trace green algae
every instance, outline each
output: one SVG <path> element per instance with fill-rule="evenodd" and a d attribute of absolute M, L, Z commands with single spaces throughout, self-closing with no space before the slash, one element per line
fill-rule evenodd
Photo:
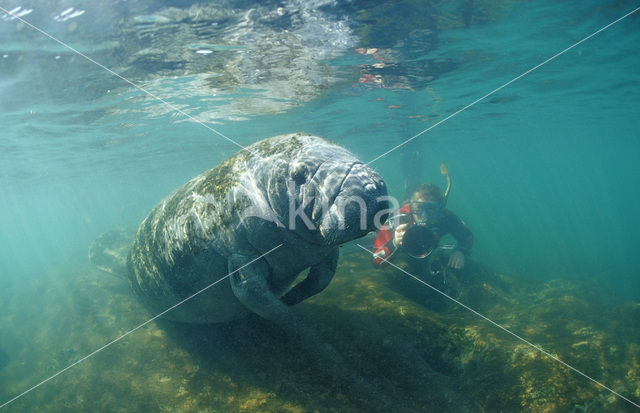
<path fill-rule="evenodd" d="M 276 155 L 282 156 L 285 158 L 291 158 L 296 153 L 304 148 L 304 143 L 298 138 L 303 135 L 299 133 L 291 135 L 287 140 L 273 139 L 267 139 L 260 141 L 248 148 L 252 151 L 256 151 L 260 155 L 264 157 L 268 157 Z"/>

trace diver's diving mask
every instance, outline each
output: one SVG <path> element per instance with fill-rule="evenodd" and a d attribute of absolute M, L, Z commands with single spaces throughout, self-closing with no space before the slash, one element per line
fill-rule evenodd
<path fill-rule="evenodd" d="M 433 221 L 438 219 L 443 209 L 443 204 L 436 202 L 410 201 L 409 205 L 410 211 L 413 216 L 415 223 L 419 225 L 427 225 L 428 221 Z"/>

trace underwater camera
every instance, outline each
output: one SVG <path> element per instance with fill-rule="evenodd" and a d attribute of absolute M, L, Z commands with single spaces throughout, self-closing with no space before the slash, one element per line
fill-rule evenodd
<path fill-rule="evenodd" d="M 390 218 L 391 227 L 394 228 L 403 224 L 409 224 L 403 236 L 402 248 L 410 257 L 422 259 L 428 257 L 431 253 L 438 245 L 438 240 L 435 233 L 432 230 L 428 229 L 426 225 L 413 223 L 409 215 L 407 214 L 399 214 Z"/>
<path fill-rule="evenodd" d="M 402 247 L 407 254 L 414 258 L 425 258 L 429 256 L 433 250 L 437 247 L 438 243 L 436 236 L 433 232 L 424 225 L 416 224 L 408 226 L 403 238 Z"/>

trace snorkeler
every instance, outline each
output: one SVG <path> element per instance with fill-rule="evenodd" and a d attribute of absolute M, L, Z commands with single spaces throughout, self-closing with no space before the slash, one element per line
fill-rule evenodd
<path fill-rule="evenodd" d="M 445 207 L 451 185 L 451 181 L 446 166 L 442 164 L 441 173 L 447 177 L 447 188 L 444 194 L 438 186 L 430 183 L 421 184 L 414 191 L 408 203 L 401 207 L 397 213 L 389 218 L 387 222 L 379 231 L 374 244 L 373 260 L 376 265 L 380 265 L 386 260 L 390 259 L 396 251 L 401 250 L 410 257 L 417 260 L 426 259 L 437 246 L 440 238 L 449 233 L 457 240 L 457 245 L 449 255 L 448 266 L 455 269 L 464 268 L 465 258 L 470 252 L 473 241 L 473 235 L 465 223 L 455 214 Z"/>

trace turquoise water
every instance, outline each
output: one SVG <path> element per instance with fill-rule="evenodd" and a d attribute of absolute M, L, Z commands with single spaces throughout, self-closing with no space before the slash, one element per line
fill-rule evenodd
<path fill-rule="evenodd" d="M 365 2 L 225 2 L 205 8 L 182 1 L 169 10 L 169 3 L 88 2 L 40 1 L 29 5 L 11 1 L 0 5 L 4 9 L 34 10 L 21 17 L 242 145 L 277 134 L 302 131 L 323 136 L 345 146 L 367 163 L 639 6 L 634 1 L 555 1 Z M 639 11 L 371 164 L 386 180 L 392 194 L 404 199 L 406 182 L 432 181 L 444 185 L 438 166 L 444 161 L 454 178 L 448 207 L 464 218 L 475 234 L 472 259 L 497 271 L 540 286 L 553 279 L 598 281 L 604 300 L 635 305 L 640 301 L 636 248 L 640 245 L 639 157 L 640 153 L 640 15 Z M 88 265 L 87 248 L 99 234 L 118 227 L 134 228 L 161 198 L 184 182 L 235 153 L 239 147 L 15 19 L 7 15 L 0 22 L 0 300 L 9 309 L 0 316 L 0 346 L 7 355 L 0 358 L 2 402 L 53 374 L 53 369 L 21 368 L 31 362 L 19 358 L 52 339 L 35 334 L 45 322 L 47 332 L 82 318 L 83 304 L 46 316 Z M 76 348 L 65 360 L 72 362 L 135 325 L 128 321 L 101 338 L 99 334 L 83 348 Z M 36 391 L 56 392 L 56 379 Z M 50 345 L 40 355 L 67 351 Z M 41 410 L 62 411 L 65 406 L 53 404 Z"/>

